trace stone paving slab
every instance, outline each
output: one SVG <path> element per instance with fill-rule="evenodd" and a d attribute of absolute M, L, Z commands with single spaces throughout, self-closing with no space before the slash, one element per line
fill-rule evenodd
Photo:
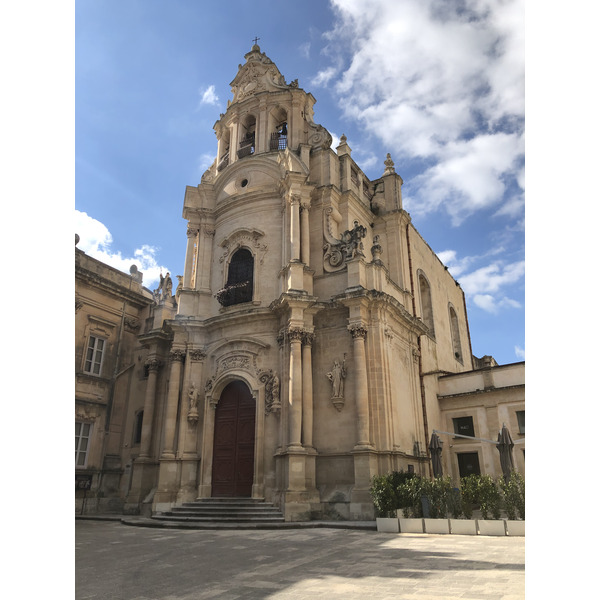
<path fill-rule="evenodd" d="M 436 600 L 523 600 L 525 538 L 412 534 L 385 534 L 371 531 L 325 528 L 309 529 L 255 530 L 170 530 L 132 527 L 111 521 L 77 520 L 76 525 L 76 600 L 229 600 L 246 599 L 301 600 L 316 598 L 355 600 L 373 599 Z"/>

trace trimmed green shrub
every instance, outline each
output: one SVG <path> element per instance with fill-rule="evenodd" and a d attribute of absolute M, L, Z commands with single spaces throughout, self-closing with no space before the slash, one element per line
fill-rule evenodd
<path fill-rule="evenodd" d="M 375 508 L 377 517 L 395 517 L 396 505 L 396 492 L 392 486 L 389 474 L 387 475 L 378 475 L 374 476 L 371 482 L 370 492 Z"/>
<path fill-rule="evenodd" d="M 400 471 L 395 471 L 390 473 L 373 477 L 370 490 L 371 495 L 373 499 L 378 517 L 395 517 L 397 509 L 404 508 L 410 504 L 411 500 L 406 498 L 399 489 L 403 484 L 416 476 L 417 474 Z"/>
<path fill-rule="evenodd" d="M 500 513 L 501 493 L 495 480 L 490 475 L 481 475 L 479 479 L 478 490 L 478 500 L 480 505 L 480 509 L 483 519 L 488 519 L 490 513 L 493 519 L 500 519 Z"/>
<path fill-rule="evenodd" d="M 399 508 L 401 508 L 405 518 L 423 518 L 423 512 L 421 498 L 423 494 L 423 490 L 426 480 L 415 474 L 411 474 L 413 477 L 405 479 L 405 481 L 398 486 L 397 491 L 399 498 Z"/>
<path fill-rule="evenodd" d="M 525 484 L 524 479 L 520 473 L 511 472 L 509 480 L 505 482 L 504 478 L 500 478 L 500 486 L 502 490 L 504 498 L 504 505 L 508 519 L 515 520 L 518 513 L 518 517 L 525 520 Z"/>
<path fill-rule="evenodd" d="M 478 492 L 480 475 L 470 475 L 465 477 L 461 478 L 460 487 L 461 504 L 462 512 L 467 519 L 471 519 L 473 512 L 473 505 L 479 504 L 479 497 Z"/>

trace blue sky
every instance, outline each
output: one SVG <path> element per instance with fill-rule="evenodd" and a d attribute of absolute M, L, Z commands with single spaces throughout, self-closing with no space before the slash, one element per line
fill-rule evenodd
<path fill-rule="evenodd" d="M 524 113 L 524 10 L 522 1 L 339 0 L 198 2 L 191 0 L 104 0 L 97 2 L 78 0 L 75 5 L 75 227 L 83 250 L 127 272 L 134 262 L 144 273 L 145 286 L 155 288 L 161 270 L 181 275 L 185 256 L 186 224 L 181 215 L 185 185 L 196 185 L 216 154 L 216 140 L 212 127 L 231 97 L 229 84 L 257 35 L 261 49 L 275 62 L 288 82 L 294 79 L 317 99 L 314 120 L 328 129 L 335 141 L 345 133 L 354 158 L 370 178 L 380 177 L 389 151 L 403 180 L 404 208 L 410 212 L 414 225 L 460 283 L 466 295 L 473 354 L 492 354 L 501 364 L 523 360 L 525 346 Z"/>

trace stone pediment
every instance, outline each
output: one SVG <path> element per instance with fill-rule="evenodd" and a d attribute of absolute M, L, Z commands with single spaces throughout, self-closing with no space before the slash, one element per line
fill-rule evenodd
<path fill-rule="evenodd" d="M 255 44 L 250 52 L 245 55 L 246 61 L 245 65 L 239 65 L 239 69 L 237 75 L 230 84 L 232 88 L 233 98 L 232 103 L 238 102 L 258 93 L 265 92 L 279 91 L 298 87 L 297 80 L 288 85 L 275 64 L 266 56 L 264 52 L 260 52 L 259 46 Z"/>

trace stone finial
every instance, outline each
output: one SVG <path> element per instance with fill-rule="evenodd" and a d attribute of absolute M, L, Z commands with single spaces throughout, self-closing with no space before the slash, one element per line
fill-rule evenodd
<path fill-rule="evenodd" d="M 386 160 L 384 161 L 385 167 L 386 167 L 383 176 L 396 173 L 395 172 L 394 163 L 392 159 L 390 153 L 387 153 Z"/>
<path fill-rule="evenodd" d="M 346 154 L 350 156 L 351 154 L 351 149 L 347 143 L 347 138 L 344 133 L 340 138 L 340 144 L 337 146 L 336 151 L 339 157 Z"/>
<path fill-rule="evenodd" d="M 75 234 L 75 246 L 77 246 L 77 244 L 78 244 L 80 240 L 80 236 L 76 233 Z"/>

